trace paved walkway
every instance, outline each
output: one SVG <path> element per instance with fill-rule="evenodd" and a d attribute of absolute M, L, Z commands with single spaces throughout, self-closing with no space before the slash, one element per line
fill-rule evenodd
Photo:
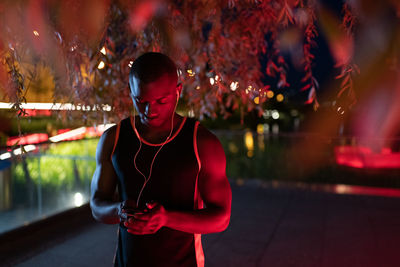
<path fill-rule="evenodd" d="M 276 188 L 255 183 L 241 186 L 232 185 L 233 195 L 232 214 L 230 226 L 226 232 L 202 236 L 207 267 L 227 266 L 239 266 L 246 267 L 257 266 L 336 267 L 340 266 L 363 267 L 400 267 L 400 198 L 335 194 L 326 192 L 284 187 Z M 59 267 L 66 266 L 80 267 L 87 266 L 112 266 L 112 260 L 116 242 L 116 226 L 95 224 L 82 233 L 46 250 L 17 266 L 55 266 Z"/>

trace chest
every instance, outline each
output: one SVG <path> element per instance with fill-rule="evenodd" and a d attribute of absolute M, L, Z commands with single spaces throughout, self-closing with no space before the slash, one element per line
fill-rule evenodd
<path fill-rule="evenodd" d="M 121 135 L 112 158 L 114 168 L 116 171 L 118 179 L 118 188 L 121 200 L 132 199 L 136 200 L 143 186 L 144 182 L 148 179 L 141 196 L 141 202 L 157 201 L 162 204 L 167 208 L 185 209 L 189 210 L 193 208 L 194 191 L 199 168 L 194 150 L 193 138 L 187 131 L 183 131 L 173 139 L 167 143 L 160 149 L 160 146 L 150 146 L 139 142 L 135 135 Z"/>

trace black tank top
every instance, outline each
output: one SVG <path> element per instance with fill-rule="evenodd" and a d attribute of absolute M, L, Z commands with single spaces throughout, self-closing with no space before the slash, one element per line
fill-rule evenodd
<path fill-rule="evenodd" d="M 201 166 L 197 151 L 197 144 L 196 139 L 198 122 L 192 119 L 184 118 L 180 126 L 176 132 L 160 151 L 154 161 L 152 175 L 141 195 L 139 206 L 143 207 L 147 202 L 155 201 L 163 205 L 166 209 L 186 211 L 202 208 L 202 203 L 197 188 L 198 176 Z M 114 261 L 114 266 L 204 266 L 204 256 L 201 244 L 201 235 L 183 232 L 163 227 L 154 234 L 148 235 L 135 235 L 128 233 L 126 227 L 121 223 L 119 227 L 117 249 Z M 136 201 L 144 182 L 144 177 L 135 169 L 133 159 L 140 146 L 139 136 L 134 131 L 133 116 L 121 121 L 117 126 L 117 134 L 111 159 L 118 178 L 118 189 L 121 201 L 131 199 Z M 160 145 L 151 144 L 142 139 L 142 146 L 136 160 L 137 168 L 148 178 L 151 162 Z"/>

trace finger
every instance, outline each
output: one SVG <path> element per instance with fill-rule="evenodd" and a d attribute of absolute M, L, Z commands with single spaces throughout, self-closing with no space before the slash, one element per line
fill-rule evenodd
<path fill-rule="evenodd" d="M 147 227 L 147 222 L 143 221 L 136 221 L 130 222 L 126 221 L 124 224 L 124 226 L 128 229 L 139 230 L 143 229 Z"/>
<path fill-rule="evenodd" d="M 129 222 L 129 220 L 125 221 L 124 221 L 123 225 L 128 228 L 131 228 L 133 226 L 132 223 Z"/>
<path fill-rule="evenodd" d="M 138 222 L 140 223 L 133 224 L 132 227 L 127 228 L 127 231 L 134 234 L 145 234 L 154 233 L 156 227 L 152 226 L 151 228 L 149 225 L 145 224 Z"/>
<path fill-rule="evenodd" d="M 156 202 L 149 202 L 151 203 L 146 203 L 147 208 L 151 209 L 150 210 L 157 206 L 159 204 Z"/>
<path fill-rule="evenodd" d="M 148 221 L 151 220 L 152 215 L 150 214 L 134 214 L 132 218 L 134 220 L 144 221 Z"/>
<path fill-rule="evenodd" d="M 131 231 L 133 233 L 140 234 L 144 234 L 155 233 L 159 228 L 156 224 L 150 225 L 146 224 L 142 224 L 138 223 L 139 224 L 135 224 L 132 228 L 128 228 L 127 231 Z"/>
<path fill-rule="evenodd" d="M 128 228 L 132 228 L 139 224 L 139 223 L 143 223 L 143 221 L 133 220 L 131 219 L 133 218 L 129 218 L 128 220 L 124 222 L 124 226 Z"/>

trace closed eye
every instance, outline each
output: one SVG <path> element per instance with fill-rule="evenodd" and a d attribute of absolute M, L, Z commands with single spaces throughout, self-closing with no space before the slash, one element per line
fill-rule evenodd
<path fill-rule="evenodd" d="M 168 102 L 168 98 L 165 97 L 160 99 L 159 98 L 158 103 L 163 104 L 167 103 Z"/>

